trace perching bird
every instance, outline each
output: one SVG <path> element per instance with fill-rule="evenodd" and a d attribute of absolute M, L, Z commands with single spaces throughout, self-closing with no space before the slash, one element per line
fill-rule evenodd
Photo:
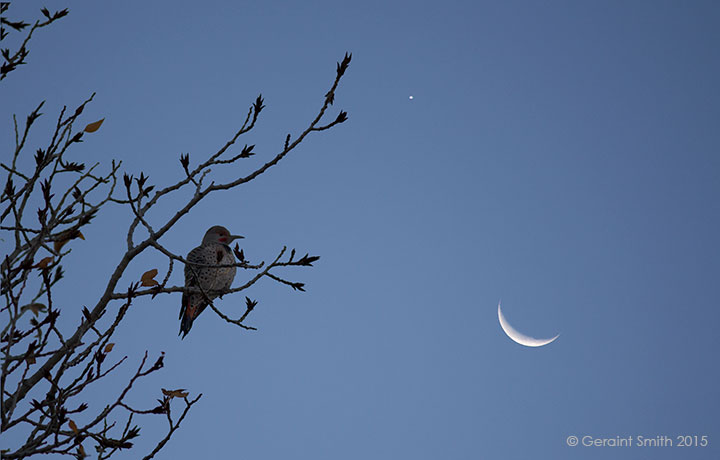
<path fill-rule="evenodd" d="M 185 267 L 185 288 L 198 287 L 204 292 L 183 292 L 180 314 L 181 323 L 180 332 L 184 338 L 190 330 L 194 321 L 208 305 L 208 299 L 214 299 L 230 288 L 236 273 L 236 267 L 210 267 L 206 265 L 220 265 L 235 264 L 236 260 L 229 245 L 232 241 L 244 237 L 237 235 L 231 235 L 225 227 L 219 226 L 213 226 L 205 233 L 201 245 L 191 250 L 187 257 L 188 263 Z"/>

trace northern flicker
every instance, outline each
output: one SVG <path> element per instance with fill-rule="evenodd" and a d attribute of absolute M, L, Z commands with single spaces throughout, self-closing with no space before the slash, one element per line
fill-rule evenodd
<path fill-rule="evenodd" d="M 190 251 L 186 258 L 189 264 L 185 266 L 185 288 L 200 287 L 211 301 L 230 288 L 236 273 L 236 267 L 210 267 L 206 265 L 220 265 L 235 264 L 236 260 L 229 245 L 233 240 L 244 237 L 237 235 L 231 235 L 225 227 L 219 226 L 213 226 L 205 233 L 201 245 Z M 184 338 L 190 330 L 194 321 L 208 305 L 208 301 L 203 292 L 183 292 L 180 314 L 181 323 L 180 332 Z"/>

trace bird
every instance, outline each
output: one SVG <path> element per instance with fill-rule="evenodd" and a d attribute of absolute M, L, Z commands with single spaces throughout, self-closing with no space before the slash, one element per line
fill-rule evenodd
<path fill-rule="evenodd" d="M 189 252 L 186 258 L 187 262 L 184 269 L 185 283 L 185 288 L 200 288 L 201 292 L 183 292 L 182 301 L 179 318 L 181 322 L 179 335 L 183 333 L 183 340 L 189 332 L 195 319 L 201 314 L 208 304 L 208 297 L 211 301 L 230 289 L 236 273 L 236 267 L 212 267 L 212 265 L 227 265 L 237 263 L 229 244 L 233 241 L 245 237 L 238 235 L 232 235 L 225 227 L 217 225 L 208 229 L 204 236 L 200 245 Z"/>

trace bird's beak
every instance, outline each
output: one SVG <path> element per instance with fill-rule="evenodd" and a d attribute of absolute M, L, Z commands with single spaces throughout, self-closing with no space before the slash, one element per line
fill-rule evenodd
<path fill-rule="evenodd" d="M 231 235 L 228 237 L 229 241 L 230 242 L 231 242 L 237 239 L 244 239 L 244 236 L 238 235 Z"/>

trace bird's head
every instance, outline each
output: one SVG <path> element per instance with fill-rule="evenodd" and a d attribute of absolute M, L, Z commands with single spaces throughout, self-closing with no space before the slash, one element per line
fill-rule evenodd
<path fill-rule="evenodd" d="M 204 235 L 202 243 L 204 244 L 213 243 L 215 242 L 228 245 L 234 240 L 244 238 L 243 236 L 237 235 L 231 235 L 229 231 L 225 227 L 221 226 L 213 226 Z"/>

